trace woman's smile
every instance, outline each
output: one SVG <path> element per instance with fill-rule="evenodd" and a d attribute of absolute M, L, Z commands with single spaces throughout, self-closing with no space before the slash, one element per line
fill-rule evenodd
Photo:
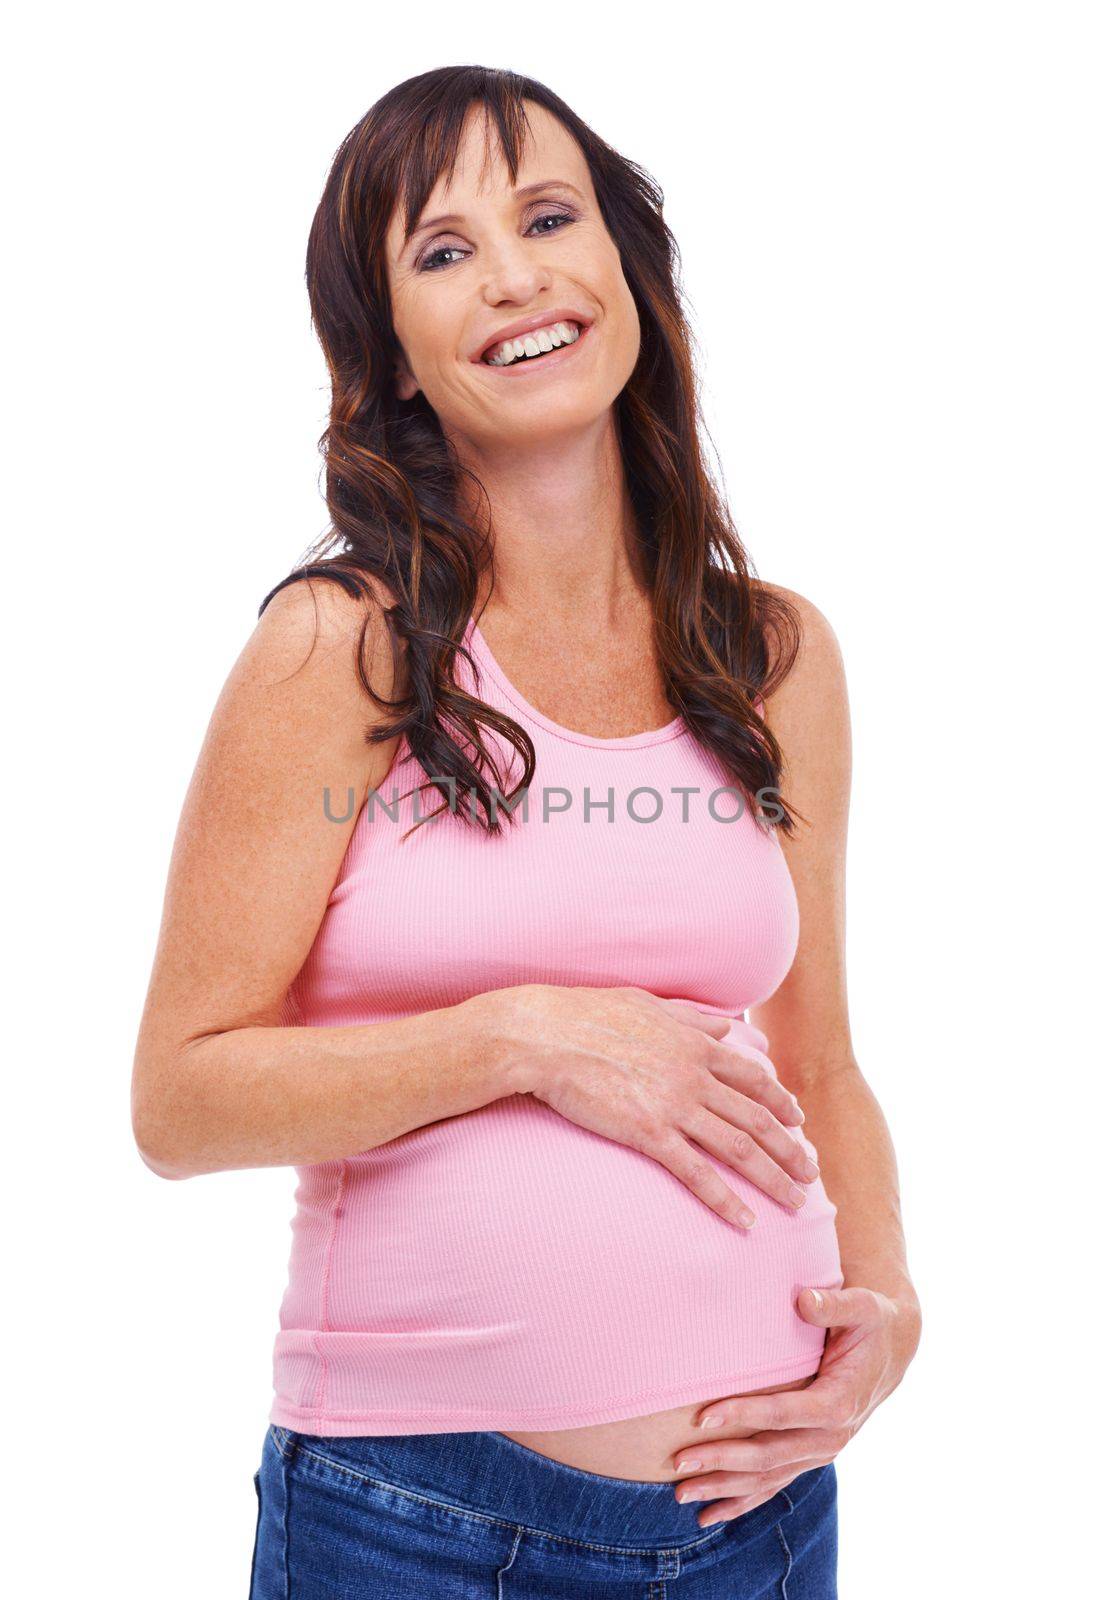
<path fill-rule="evenodd" d="M 502 341 L 507 346 L 511 346 L 515 353 L 508 351 L 505 359 L 498 355 L 493 361 L 483 357 L 476 364 L 490 373 L 511 377 L 524 373 L 557 371 L 591 343 L 594 333 L 593 324 L 566 323 L 577 331 L 571 342 L 560 341 L 547 351 L 541 346 L 551 338 L 549 329 L 540 329 L 544 336 L 536 354 L 528 348 L 520 355 L 515 346 L 528 343 L 536 335 L 528 335 L 524 341 Z"/>

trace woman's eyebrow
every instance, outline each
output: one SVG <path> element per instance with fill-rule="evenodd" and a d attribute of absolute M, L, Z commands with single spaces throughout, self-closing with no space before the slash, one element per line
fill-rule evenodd
<path fill-rule="evenodd" d="M 584 198 L 574 185 L 564 180 L 550 178 L 531 183 L 513 191 L 513 199 L 522 200 L 549 188 L 558 188 L 568 190 L 580 199 Z M 407 233 L 405 239 L 405 246 L 422 233 L 445 225 L 461 223 L 465 220 L 461 213 L 449 213 L 437 216 L 420 223 Z"/>

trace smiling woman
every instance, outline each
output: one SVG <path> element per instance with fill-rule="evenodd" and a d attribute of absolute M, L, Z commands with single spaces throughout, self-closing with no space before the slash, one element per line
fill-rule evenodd
<path fill-rule="evenodd" d="M 135 1065 L 135 1129 L 148 1164 L 169 1178 L 252 1164 L 297 1167 L 290 1270 L 274 1352 L 275 1394 L 262 1458 L 252 1596 L 414 1595 L 641 1592 L 675 1577 L 680 1600 L 765 1592 L 823 1600 L 835 1593 L 835 1454 L 904 1372 L 920 1319 L 906 1270 L 889 1136 L 851 1052 L 843 967 L 843 875 L 849 760 L 844 672 L 832 630 L 808 600 L 758 580 L 703 461 L 691 345 L 659 189 L 537 81 L 463 66 L 423 74 L 385 95 L 340 146 L 310 233 L 307 286 L 333 384 L 325 449 L 332 535 L 274 589 L 221 701 L 187 803 Z M 617 795 L 682 799 L 622 817 Z M 323 793 L 355 798 L 335 829 Z M 737 799 L 728 809 L 686 802 L 719 792 Z"/>
<path fill-rule="evenodd" d="M 637 306 L 593 186 L 593 179 L 579 141 L 544 104 L 527 106 L 523 149 L 516 128 L 515 171 L 505 139 L 504 161 L 496 160 L 486 117 L 470 114 L 463 139 L 454 145 L 454 165 L 425 204 L 432 214 L 422 222 L 409 212 L 419 198 L 408 185 L 405 208 L 396 205 L 386 238 L 387 272 L 399 353 L 395 368 L 396 393 L 403 402 L 422 396 L 471 471 L 476 471 L 499 433 L 483 424 L 486 404 L 512 439 L 524 416 L 537 414 L 539 433 L 592 428 L 595 415 L 607 419 L 637 364 L 641 334 Z M 462 369 L 472 382 L 487 384 L 477 429 L 462 427 L 471 403 L 456 386 Z M 506 413 L 496 412 L 497 381 L 518 377 L 525 376 Z M 556 323 L 570 330 L 556 348 L 548 334 L 541 343 L 535 333 Z M 503 344 L 503 355 L 491 363 L 485 356 Z"/>

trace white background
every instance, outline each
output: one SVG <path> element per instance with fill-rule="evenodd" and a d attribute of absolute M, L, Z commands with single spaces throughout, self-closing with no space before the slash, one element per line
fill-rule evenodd
<path fill-rule="evenodd" d="M 1090 682 L 1096 626 L 1097 308 L 1095 48 L 1083 6 L 967 3 L 508 8 L 318 4 L 305 11 L 246 5 L 52 7 L 15 26 L 5 92 L 8 443 L 5 640 L 15 752 L 5 793 L 14 894 L 9 896 L 5 1425 L 19 1482 L 4 1566 L 26 1553 L 19 1593 L 244 1600 L 294 1184 L 292 1169 L 233 1172 L 169 1184 L 144 1168 L 129 1133 L 129 1076 L 176 820 L 208 716 L 265 594 L 325 527 L 316 441 L 325 423 L 325 369 L 309 327 L 303 272 L 307 230 L 337 143 L 383 91 L 430 66 L 477 61 L 539 76 L 662 185 L 704 358 L 707 417 L 737 525 L 761 575 L 807 594 L 834 624 L 847 664 L 856 747 L 850 861 L 850 987 L 855 1048 L 896 1138 L 913 1271 L 926 1308 L 925 1341 L 905 1381 L 839 1459 L 844 1597 L 1077 1593 L 1092 1536 L 1088 1400 L 1095 1358 L 1095 836 Z"/>

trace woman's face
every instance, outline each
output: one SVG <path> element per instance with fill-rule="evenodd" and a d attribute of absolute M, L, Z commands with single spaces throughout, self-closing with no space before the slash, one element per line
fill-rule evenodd
<path fill-rule="evenodd" d="M 405 241 L 401 205 L 390 222 L 386 246 L 394 325 L 403 356 L 397 367 L 397 393 L 406 400 L 420 389 L 448 437 L 481 452 L 543 444 L 587 428 L 604 418 L 634 370 L 641 344 L 637 308 L 623 275 L 618 251 L 601 217 L 583 152 L 565 128 L 539 105 L 527 102 L 530 128 L 514 191 L 494 139 L 486 156 L 484 113 L 477 107 L 468 118 L 452 182 L 437 184 L 411 237 Z M 493 366 L 481 358 L 484 351 L 519 324 L 545 318 L 583 323 L 581 338 L 548 352 Z"/>

